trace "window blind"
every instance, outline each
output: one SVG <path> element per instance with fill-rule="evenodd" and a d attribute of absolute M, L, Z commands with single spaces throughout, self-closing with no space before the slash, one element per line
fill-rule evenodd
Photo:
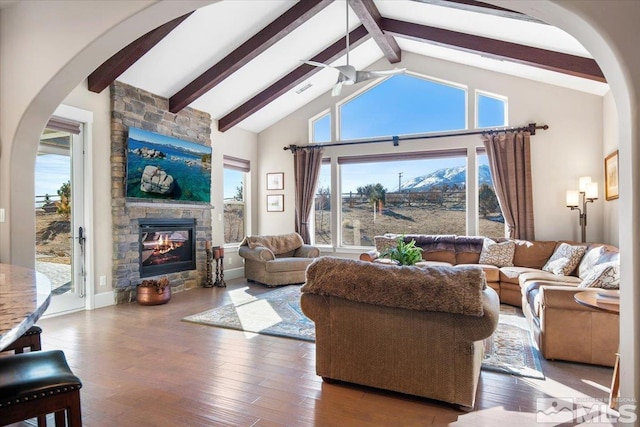
<path fill-rule="evenodd" d="M 46 128 L 58 131 L 62 131 L 74 134 L 80 134 L 81 128 L 80 129 L 81 123 L 76 122 L 52 116 L 47 123 Z"/>
<path fill-rule="evenodd" d="M 225 168 L 243 172 L 250 172 L 250 161 L 243 159 L 235 157 L 224 155 L 223 158 L 223 167 Z"/>

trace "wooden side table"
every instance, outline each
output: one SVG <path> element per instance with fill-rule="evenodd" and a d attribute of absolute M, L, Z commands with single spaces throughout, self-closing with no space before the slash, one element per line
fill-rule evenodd
<path fill-rule="evenodd" d="M 593 290 L 594 291 L 585 291 L 574 294 L 574 298 L 577 303 L 595 309 L 619 315 L 619 304 L 611 303 L 607 303 L 602 300 L 597 298 L 597 291 Z M 620 379 L 619 364 L 620 357 L 618 352 L 616 353 L 616 357 L 614 365 L 614 369 L 609 398 L 609 407 L 615 409 L 617 405 L 617 400 L 619 396 L 619 383 Z"/>

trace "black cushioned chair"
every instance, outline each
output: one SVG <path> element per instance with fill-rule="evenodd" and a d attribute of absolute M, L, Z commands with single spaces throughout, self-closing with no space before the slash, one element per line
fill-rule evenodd
<path fill-rule="evenodd" d="M 1 351 L 14 351 L 16 354 L 23 353 L 25 348 L 29 348 L 31 352 L 32 351 L 37 351 L 41 350 L 41 337 L 42 330 L 39 326 L 34 325 L 21 336 L 8 346 Z"/>
<path fill-rule="evenodd" d="M 65 416 L 70 427 L 82 427 L 80 397 L 80 389 L 82 385 L 80 379 L 73 374 L 67 363 L 64 353 L 58 349 L 50 351 L 37 351 L 0 357 L 0 425 L 6 425 L 37 417 L 39 427 L 46 427 L 46 414 L 55 413 L 55 427 L 65 426 Z"/>

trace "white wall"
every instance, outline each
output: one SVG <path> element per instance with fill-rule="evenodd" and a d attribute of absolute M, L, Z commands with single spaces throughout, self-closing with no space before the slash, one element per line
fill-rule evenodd
<path fill-rule="evenodd" d="M 223 201 L 224 197 L 222 184 L 223 180 L 223 155 L 228 155 L 250 161 L 251 171 L 245 186 L 245 195 L 251 206 L 246 219 L 247 234 L 251 234 L 257 227 L 257 221 L 259 205 L 254 183 L 259 181 L 259 162 L 257 144 L 258 139 L 255 133 L 236 128 L 232 128 L 224 133 L 217 131 L 217 123 L 214 119 L 212 125 L 213 129 L 211 137 L 213 150 L 212 195 L 212 202 L 215 208 L 212 212 L 213 230 L 212 236 L 214 245 L 222 245 L 224 241 L 223 214 Z M 244 270 L 243 259 L 237 255 L 237 248 L 234 244 L 225 250 L 225 278 L 244 277 Z"/>
<path fill-rule="evenodd" d="M 603 101 L 602 97 L 507 75 L 403 52 L 402 62 L 394 65 L 423 75 L 466 85 L 470 104 L 474 104 L 475 90 L 482 90 L 508 97 L 509 125 L 522 126 L 532 122 L 550 125 L 549 131 L 541 130 L 531 138 L 536 240 L 581 240 L 577 213 L 565 208 L 566 190 L 578 188 L 578 177 L 588 175 L 598 182 L 601 195 L 603 187 L 603 150 L 602 146 L 603 124 Z M 333 105 L 337 99 L 325 94 L 259 134 L 260 179 L 268 172 L 285 171 L 285 213 L 266 213 L 263 203 L 267 193 L 263 181 L 260 186 L 260 200 L 259 233 L 268 234 L 293 231 L 294 225 L 293 159 L 290 151 L 284 151 L 283 147 L 290 144 L 306 144 L 308 140 L 308 119 Z M 464 147 L 470 149 L 483 144 L 479 135 L 462 137 L 403 142 L 395 149 L 388 144 L 375 144 L 328 148 L 324 156 L 396 151 L 408 151 Z M 603 219 L 603 196 L 589 207 L 588 240 L 602 242 L 605 238 Z M 343 97 L 348 97 L 356 91 L 363 90 L 365 85 L 343 87 Z M 370 69 L 389 67 L 382 59 Z M 473 129 L 474 110 L 471 106 L 468 121 Z"/>
<path fill-rule="evenodd" d="M 603 158 L 615 151 L 619 149 L 619 137 L 618 126 L 619 120 L 615 103 L 612 93 L 610 91 L 604 96 L 603 103 Z M 604 214 L 603 218 L 604 226 L 604 240 L 615 246 L 619 246 L 619 235 L 620 231 L 619 222 L 619 199 L 605 201 L 604 182 L 601 197 L 604 202 Z M 603 175 L 604 173 L 604 163 L 603 165 Z"/>

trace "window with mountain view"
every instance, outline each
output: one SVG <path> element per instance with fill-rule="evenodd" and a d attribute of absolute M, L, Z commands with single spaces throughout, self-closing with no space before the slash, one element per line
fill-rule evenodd
<path fill-rule="evenodd" d="M 463 140 L 451 138 L 434 143 L 430 140 L 400 142 L 403 148 L 413 143 L 415 151 L 398 153 L 393 150 L 384 150 L 379 154 L 337 156 L 338 170 L 332 173 L 338 177 L 339 187 L 331 187 L 331 171 L 328 163 L 323 165 L 315 199 L 315 244 L 332 244 L 331 236 L 340 239 L 334 245 L 345 247 L 352 246 L 374 246 L 374 236 L 387 233 L 404 234 L 477 234 L 496 238 L 504 236 L 504 224 L 493 186 L 491 175 L 479 136 L 475 148 L 467 137 Z M 397 75 L 387 79 L 343 103 L 336 111 L 341 116 L 334 122 L 340 126 L 339 135 L 342 140 L 462 130 L 467 128 L 467 95 L 463 85 L 447 84 L 410 75 Z M 486 127 L 506 125 L 506 98 L 477 92 L 474 107 L 476 120 Z M 468 225 L 467 196 L 477 198 L 477 220 Z M 468 150 L 475 150 L 477 168 L 468 171 Z M 314 137 L 320 134 L 321 120 L 326 120 L 323 115 L 311 122 Z M 477 182 L 477 194 L 467 194 L 467 182 Z M 339 230 L 330 230 L 331 218 L 337 219 Z M 332 190 L 337 192 L 339 188 L 340 196 L 331 201 Z"/>
<path fill-rule="evenodd" d="M 339 159 L 342 190 L 341 205 L 342 221 L 342 246 L 370 246 L 374 244 L 373 237 L 387 233 L 408 234 L 466 234 L 466 155 L 453 152 L 449 155 L 440 154 L 432 158 L 408 159 L 389 158 L 387 161 L 363 162 L 355 158 Z"/>

